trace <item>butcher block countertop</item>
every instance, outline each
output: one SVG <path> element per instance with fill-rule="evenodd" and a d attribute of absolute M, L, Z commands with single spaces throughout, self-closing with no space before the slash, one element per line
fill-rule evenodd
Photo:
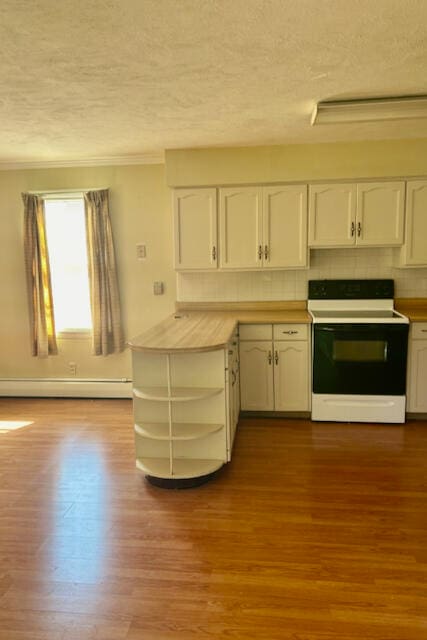
<path fill-rule="evenodd" d="M 410 322 L 427 322 L 427 298 L 401 298 L 395 300 L 395 306 L 396 310 L 409 318 Z"/>
<path fill-rule="evenodd" d="M 187 352 L 201 352 L 224 348 L 229 341 L 238 323 L 250 324 L 255 323 L 265 324 L 266 323 L 307 324 L 311 322 L 311 318 L 306 308 L 306 301 L 287 301 L 281 302 L 210 303 L 176 303 L 176 312 L 150 329 L 131 340 L 128 344 L 132 350 L 162 353 Z"/>

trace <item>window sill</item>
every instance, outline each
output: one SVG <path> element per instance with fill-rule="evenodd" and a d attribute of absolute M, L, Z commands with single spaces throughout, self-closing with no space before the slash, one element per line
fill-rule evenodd
<path fill-rule="evenodd" d="M 90 329 L 65 329 L 56 333 L 58 340 L 79 339 L 89 339 L 92 337 L 92 333 Z"/>

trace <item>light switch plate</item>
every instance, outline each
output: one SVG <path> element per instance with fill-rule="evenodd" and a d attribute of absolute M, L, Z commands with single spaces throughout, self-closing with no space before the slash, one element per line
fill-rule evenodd
<path fill-rule="evenodd" d="M 146 245 L 144 244 L 137 244 L 136 247 L 137 259 L 140 260 L 141 260 L 146 258 Z"/>
<path fill-rule="evenodd" d="M 153 291 L 154 295 L 162 295 L 164 292 L 164 283 L 160 281 L 155 281 L 153 284 Z"/>

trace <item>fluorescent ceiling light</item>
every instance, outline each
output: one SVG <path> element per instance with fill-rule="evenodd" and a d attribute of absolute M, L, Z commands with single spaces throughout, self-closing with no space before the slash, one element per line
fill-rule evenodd
<path fill-rule="evenodd" d="M 362 99 L 342 101 L 319 102 L 314 109 L 311 120 L 311 124 L 333 124 L 357 122 L 363 122 L 406 119 L 427 118 L 427 96 L 413 96 L 411 97 L 382 98 L 374 99 Z"/>

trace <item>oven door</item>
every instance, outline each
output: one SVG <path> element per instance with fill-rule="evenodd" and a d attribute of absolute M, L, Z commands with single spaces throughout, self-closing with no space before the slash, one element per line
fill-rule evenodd
<path fill-rule="evenodd" d="M 320 394 L 388 395 L 399 396 L 405 395 L 408 334 L 409 326 L 405 324 L 384 324 L 354 323 L 350 324 L 320 323 L 314 324 L 313 357 L 313 393 Z"/>

